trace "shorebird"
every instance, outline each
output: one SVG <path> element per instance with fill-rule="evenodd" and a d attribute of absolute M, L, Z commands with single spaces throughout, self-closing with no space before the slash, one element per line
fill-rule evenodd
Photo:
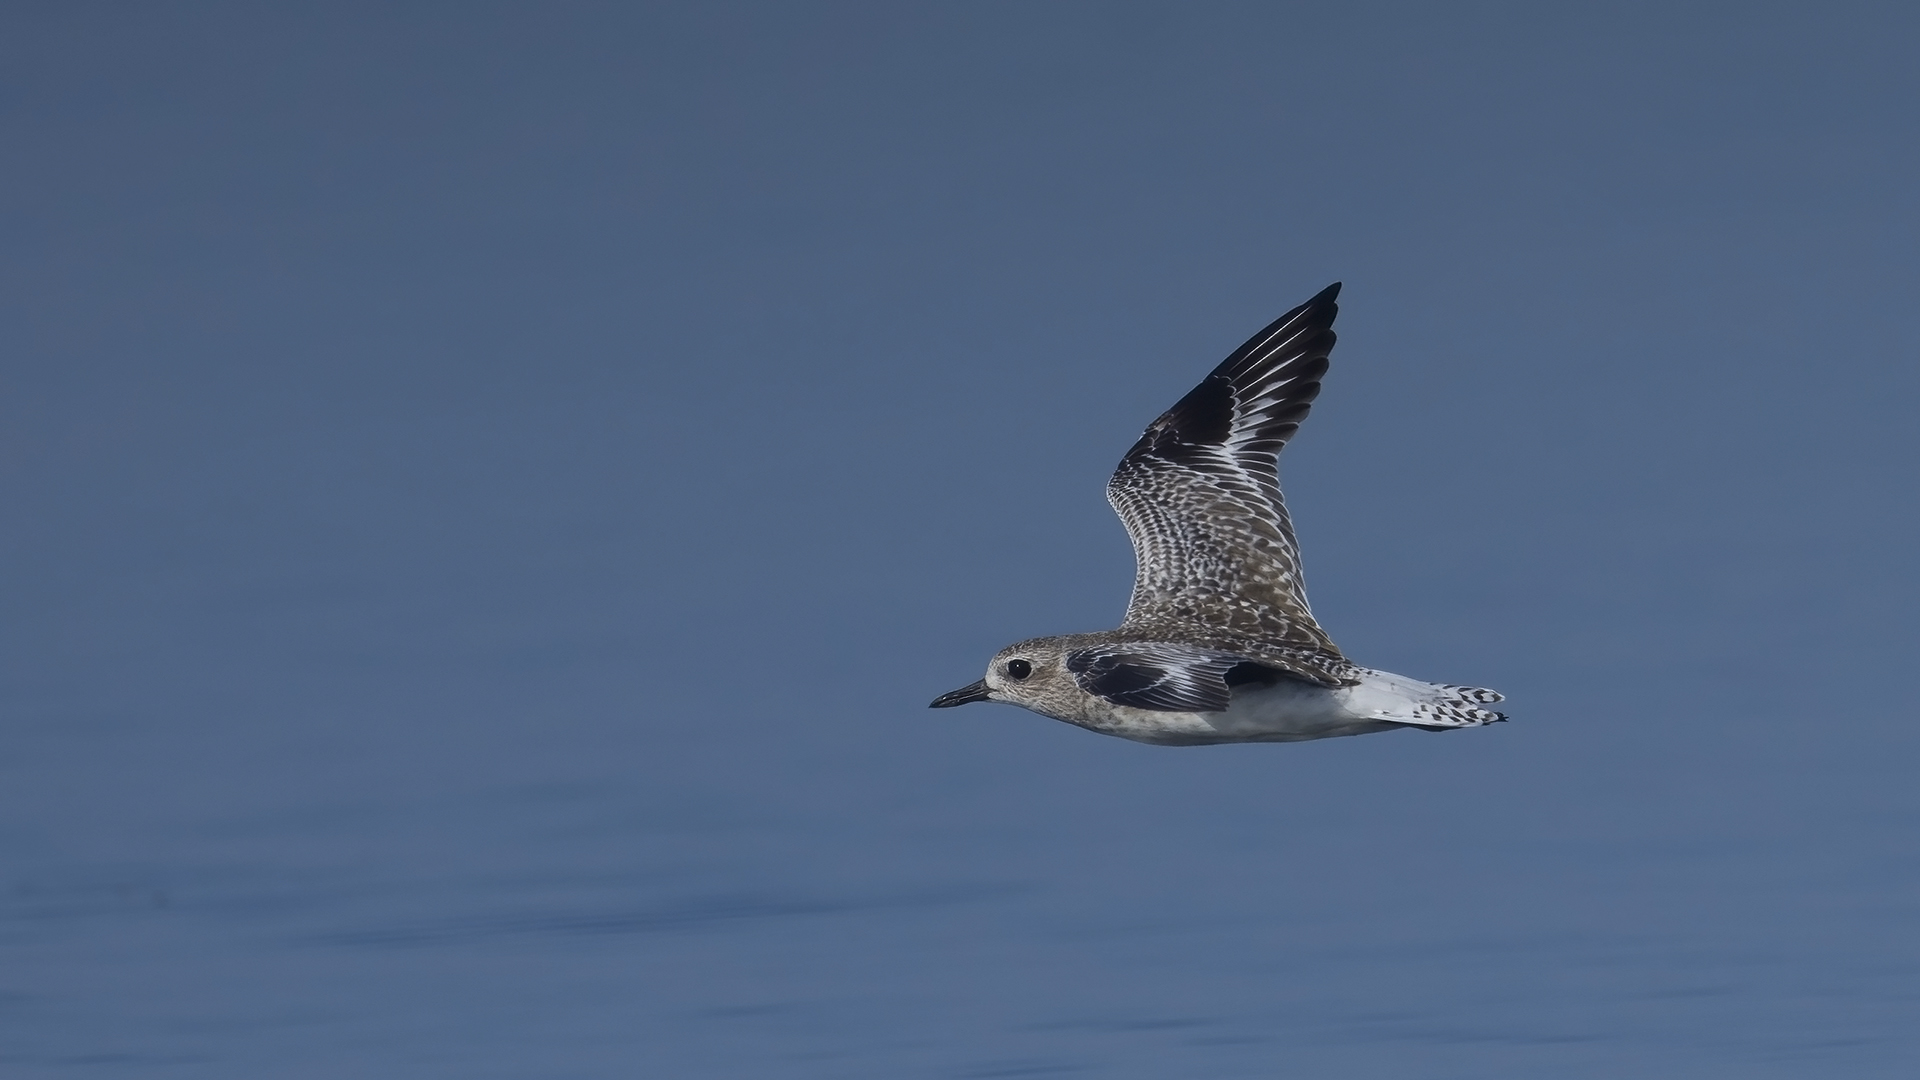
<path fill-rule="evenodd" d="M 1108 496 L 1130 536 L 1138 565 L 1131 598 L 1120 628 L 1100 632 L 1028 639 L 995 654 L 983 679 L 934 699 L 935 709 L 988 700 L 1010 704 L 1100 733 L 1160 745 L 1300 741 L 1408 728 L 1436 731 L 1487 725 L 1507 717 L 1479 707 L 1502 700 L 1494 690 L 1428 682 L 1354 665 L 1315 621 L 1305 596 L 1299 552 L 1278 479 L 1278 456 L 1307 414 L 1328 368 L 1340 284 L 1335 283 L 1256 334 L 1154 423 L 1123 458 L 1108 484 Z"/>

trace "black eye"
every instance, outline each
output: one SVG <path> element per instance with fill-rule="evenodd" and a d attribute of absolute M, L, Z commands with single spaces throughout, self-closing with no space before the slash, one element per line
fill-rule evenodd
<path fill-rule="evenodd" d="M 1017 680 L 1025 679 L 1031 674 L 1032 668 L 1030 663 L 1023 659 L 1016 659 L 1008 661 L 1003 668 L 1007 675 Z"/>

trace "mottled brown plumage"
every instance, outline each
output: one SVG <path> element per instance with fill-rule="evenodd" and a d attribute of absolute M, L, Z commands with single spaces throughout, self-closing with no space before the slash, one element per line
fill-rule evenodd
<path fill-rule="evenodd" d="M 1335 341 L 1337 282 L 1256 334 L 1150 426 L 1122 460 L 1108 484 L 1108 494 L 1132 541 L 1138 565 L 1130 603 L 1119 629 L 1018 642 L 997 654 L 985 679 L 935 700 L 936 708 L 989 699 L 1003 701 L 1104 733 L 1164 744 L 1313 739 L 1411 726 L 1439 730 L 1490 723 L 1505 717 L 1477 706 L 1501 700 L 1494 691 L 1414 680 L 1357 666 L 1346 659 L 1313 617 L 1305 595 L 1300 555 L 1278 480 L 1278 456 L 1308 413 Z"/>

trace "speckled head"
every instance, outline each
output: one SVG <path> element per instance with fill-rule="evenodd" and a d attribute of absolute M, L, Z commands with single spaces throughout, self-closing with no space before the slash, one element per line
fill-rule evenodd
<path fill-rule="evenodd" d="M 983 679 L 935 698 L 930 707 L 946 708 L 978 701 L 991 701 L 1016 705 L 1055 719 L 1068 719 L 1082 713 L 1088 696 L 1065 666 L 1066 655 L 1084 635 L 1079 636 L 1031 639 L 1004 648 L 994 656 Z"/>

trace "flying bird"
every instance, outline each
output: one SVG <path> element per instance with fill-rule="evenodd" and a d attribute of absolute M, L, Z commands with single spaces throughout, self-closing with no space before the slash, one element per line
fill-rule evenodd
<path fill-rule="evenodd" d="M 1301 741 L 1406 728 L 1440 731 L 1502 722 L 1504 715 L 1481 707 L 1503 699 L 1491 689 L 1425 682 L 1349 662 L 1314 619 L 1305 596 L 1299 550 L 1278 482 L 1278 456 L 1304 420 L 1328 369 L 1340 283 L 1335 283 L 1259 332 L 1151 425 L 1120 462 L 1108 485 L 1108 497 L 1130 536 L 1138 564 L 1131 599 L 1119 629 L 1025 640 L 997 652 L 982 679 L 934 699 L 934 709 L 985 701 L 1011 704 L 1100 733 L 1158 745 Z"/>

